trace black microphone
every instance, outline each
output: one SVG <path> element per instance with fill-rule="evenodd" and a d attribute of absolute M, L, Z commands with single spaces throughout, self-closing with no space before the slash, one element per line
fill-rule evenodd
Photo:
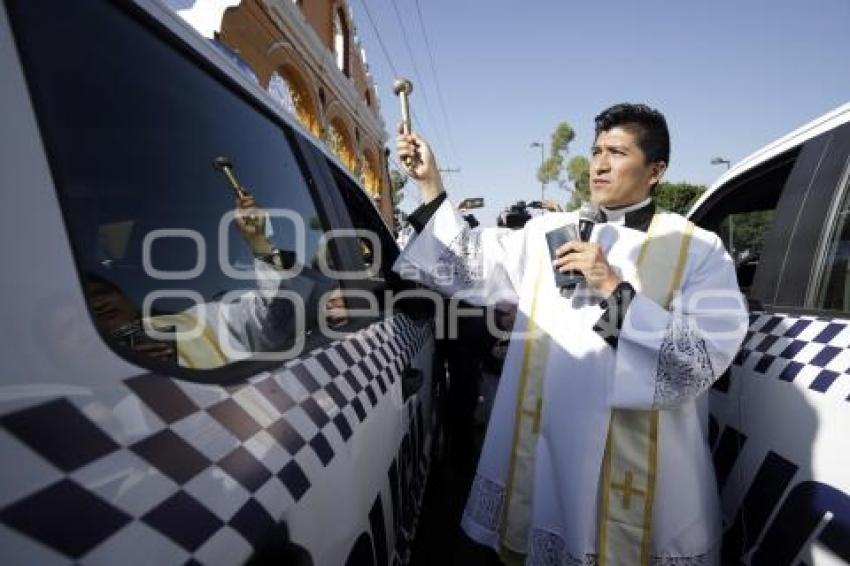
<path fill-rule="evenodd" d="M 581 241 L 585 242 L 589 240 L 594 226 L 598 223 L 602 223 L 606 221 L 605 214 L 595 205 L 591 203 L 585 203 L 579 211 L 579 237 Z"/>

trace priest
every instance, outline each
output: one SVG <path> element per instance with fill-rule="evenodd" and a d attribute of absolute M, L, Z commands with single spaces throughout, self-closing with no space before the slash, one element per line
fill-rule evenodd
<path fill-rule="evenodd" d="M 591 200 L 604 214 L 585 241 L 576 238 L 550 251 L 546 234 L 580 222 L 576 213 L 551 213 L 530 220 L 522 230 L 471 229 L 446 198 L 436 161 L 427 143 L 416 134 L 398 135 L 397 152 L 420 188 L 424 204 L 409 217 L 415 233 L 393 267 L 401 275 L 449 295 L 481 304 L 516 303 L 517 317 L 474 482 L 461 523 L 471 538 L 498 551 L 507 564 L 558 565 L 705 565 L 719 562 L 720 521 L 719 500 L 707 438 L 707 390 L 731 363 L 744 336 L 748 320 L 732 262 L 719 238 L 678 215 L 658 209 L 651 198 L 669 163 L 669 135 L 664 115 L 642 104 L 618 104 L 597 115 L 590 167 Z M 565 286 L 559 273 L 579 274 L 578 286 Z"/>

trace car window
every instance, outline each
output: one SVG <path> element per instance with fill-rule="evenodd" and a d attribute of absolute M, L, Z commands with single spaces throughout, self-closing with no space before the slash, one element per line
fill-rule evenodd
<path fill-rule="evenodd" d="M 818 309 L 845 311 L 850 311 L 850 223 L 847 218 L 850 214 L 850 178 L 845 174 L 843 188 L 840 192 L 842 198 L 833 224 L 831 228 L 824 261 L 818 278 L 819 284 L 814 306 Z"/>
<path fill-rule="evenodd" d="M 398 254 L 397 246 L 368 194 L 359 186 L 331 160 L 326 160 L 333 180 L 339 192 L 335 201 L 343 210 L 342 216 L 351 221 L 345 229 L 333 231 L 332 240 L 346 250 L 346 272 L 340 276 L 350 324 L 340 329 L 341 332 L 352 331 L 389 314 L 386 310 L 393 297 L 388 291 L 398 288 L 399 277 L 392 272 L 392 266 Z"/>
<path fill-rule="evenodd" d="M 339 189 L 355 233 L 358 260 L 362 262 L 364 269 L 363 276 L 376 285 L 376 289 L 383 287 L 392 276 L 391 266 L 397 255 L 397 248 L 374 204 L 364 190 L 359 187 L 335 165 L 329 161 L 329 165 L 336 183 Z"/>
<path fill-rule="evenodd" d="M 82 285 L 97 327 L 113 347 L 138 359 L 208 370 L 242 359 L 279 359 L 298 353 L 297 344 L 315 327 L 322 296 L 337 284 L 320 271 L 320 257 L 332 264 L 327 246 L 322 245 L 323 223 L 288 137 L 293 134 L 255 107 L 158 34 L 108 2 L 12 3 L 13 19 L 31 93 L 74 252 Z M 238 193 L 249 208 L 236 210 Z M 98 34 L 88 33 L 95 23 Z"/>
<path fill-rule="evenodd" d="M 713 231 L 719 236 L 735 264 L 739 285 L 745 296 L 751 300 L 763 301 L 764 298 L 754 296 L 753 284 L 755 275 L 776 217 L 776 210 L 796 158 L 795 154 L 781 157 L 740 179 L 734 180 L 728 185 L 719 189 L 720 197 L 709 202 L 703 210 L 698 211 L 698 223 L 703 227 Z"/>
<path fill-rule="evenodd" d="M 718 233 L 726 248 L 735 263 L 740 287 L 746 293 L 751 285 L 763 250 L 768 231 L 772 224 L 775 214 L 775 209 L 731 213 L 725 216 L 718 227 Z"/>

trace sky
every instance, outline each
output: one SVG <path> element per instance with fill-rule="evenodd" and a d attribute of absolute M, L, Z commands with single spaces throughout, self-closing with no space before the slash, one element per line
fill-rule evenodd
<path fill-rule="evenodd" d="M 462 170 L 443 175 L 451 199 L 484 196 L 488 207 L 475 213 L 483 225 L 494 225 L 498 212 L 515 201 L 540 199 L 541 187 L 535 176 L 542 154 L 531 142 L 544 142 L 548 153 L 550 135 L 558 122 L 567 121 L 577 132 L 568 156 L 588 154 L 593 134 L 593 117 L 609 105 L 625 101 L 646 103 L 665 113 L 671 133 L 672 149 L 667 179 L 708 185 L 726 169 L 709 163 L 717 155 L 734 163 L 767 143 L 850 100 L 850 0 L 715 0 L 709 1 L 609 0 L 602 2 L 554 0 L 349 0 L 357 33 L 378 91 L 382 116 L 391 135 L 388 145 L 394 150 L 394 131 L 399 119 L 399 104 L 391 89 L 397 74 L 408 78 L 415 84 L 411 99 L 415 130 L 425 135 L 434 148 L 440 167 Z M 410 213 L 420 202 L 416 187 L 408 182 L 401 208 Z M 546 190 L 546 197 L 566 201 L 570 194 L 551 183 Z"/>

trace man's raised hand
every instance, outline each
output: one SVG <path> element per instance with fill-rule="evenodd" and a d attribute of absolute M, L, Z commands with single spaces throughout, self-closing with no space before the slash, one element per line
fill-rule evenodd
<path fill-rule="evenodd" d="M 403 164 L 410 159 L 411 166 L 404 165 L 407 174 L 419 184 L 424 202 L 429 202 L 443 192 L 443 185 L 434 154 L 426 141 L 415 133 L 403 134 L 400 125 L 396 143 L 397 154 Z"/>
<path fill-rule="evenodd" d="M 234 219 L 244 239 L 251 249 L 253 253 L 258 254 L 269 253 L 271 250 L 271 246 L 266 237 L 265 228 L 267 219 L 265 211 L 257 206 L 255 198 L 249 194 L 236 198 L 236 205 Z"/>

